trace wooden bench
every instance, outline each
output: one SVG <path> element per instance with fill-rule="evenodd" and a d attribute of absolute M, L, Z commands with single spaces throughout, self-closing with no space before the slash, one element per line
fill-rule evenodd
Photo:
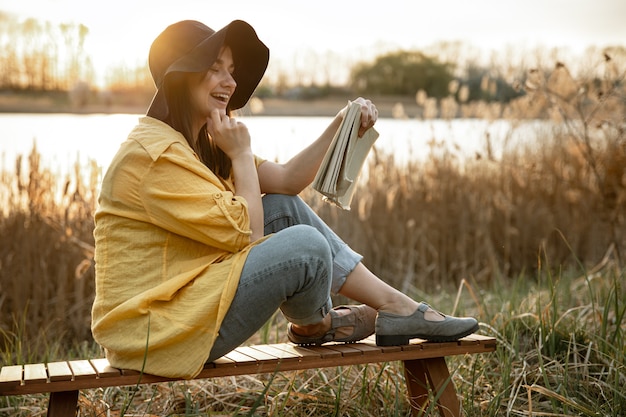
<path fill-rule="evenodd" d="M 403 361 L 409 399 L 414 415 L 428 407 L 429 391 L 437 401 L 437 407 L 442 416 L 449 417 L 460 416 L 461 406 L 445 360 L 446 356 L 482 353 L 496 350 L 496 342 L 494 338 L 477 335 L 472 335 L 455 342 L 438 343 L 428 342 L 417 339 L 404 346 L 380 347 L 371 338 L 355 344 L 332 344 L 319 347 L 299 347 L 289 343 L 272 344 L 240 347 L 212 363 L 207 364 L 196 379 L 300 370 L 329 367 L 397 361 Z M 79 390 L 92 388 L 144 384 L 172 381 L 171 379 L 111 367 L 106 359 L 101 359 L 75 360 L 61 362 L 5 366 L 0 371 L 0 395 L 5 396 L 45 393 L 50 393 L 47 416 L 76 416 Z"/>

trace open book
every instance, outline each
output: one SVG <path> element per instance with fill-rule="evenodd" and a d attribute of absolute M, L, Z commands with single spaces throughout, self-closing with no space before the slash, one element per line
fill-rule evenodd
<path fill-rule="evenodd" d="M 360 104 L 351 102 L 343 120 L 336 133 L 319 169 L 312 186 L 316 190 L 324 195 L 324 199 L 346 210 L 350 210 L 350 205 L 360 171 L 371 148 L 380 134 L 373 128 L 368 129 L 362 137 L 358 137 L 361 115 Z"/>

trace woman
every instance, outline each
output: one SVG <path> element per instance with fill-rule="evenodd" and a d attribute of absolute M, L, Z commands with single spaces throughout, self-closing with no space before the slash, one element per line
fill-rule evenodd
<path fill-rule="evenodd" d="M 320 137 L 284 165 L 265 161 L 251 154 L 249 129 L 231 116 L 231 111 L 244 106 L 263 76 L 270 54 L 249 24 L 236 20 L 217 32 L 196 21 L 182 21 L 170 26 L 155 39 L 150 51 L 149 66 L 158 90 L 145 117 L 141 118 L 114 158 L 104 178 L 95 219 L 96 263 L 96 296 L 91 317 L 94 339 L 103 346 L 111 365 L 169 377 L 194 377 L 206 362 L 222 356 L 251 337 L 279 308 L 289 322 L 288 337 L 294 344 L 317 345 L 330 341 L 355 342 L 375 332 L 378 345 L 405 344 L 412 336 L 434 340 L 454 340 L 478 330 L 476 319 L 448 317 L 406 296 L 380 280 L 361 263 L 361 256 L 350 249 L 296 195 L 311 183 L 345 111 L 340 111 Z M 369 100 L 358 98 L 362 111 L 361 134 L 376 122 L 377 109 Z M 330 293 L 341 294 L 363 304 L 331 308 Z"/>

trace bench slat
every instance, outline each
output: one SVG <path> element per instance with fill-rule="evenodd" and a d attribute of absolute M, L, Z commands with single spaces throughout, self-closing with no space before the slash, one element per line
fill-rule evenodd
<path fill-rule="evenodd" d="M 219 358 L 214 361 L 213 364 L 215 368 L 220 368 L 224 367 L 233 366 L 237 363 L 235 361 L 229 358 L 224 356 L 224 357 Z M 205 370 L 206 368 L 208 364 L 205 364 Z"/>
<path fill-rule="evenodd" d="M 88 360 L 75 360 L 67 362 L 72 370 L 75 380 L 86 379 L 95 379 L 97 375 L 94 368 Z"/>
<path fill-rule="evenodd" d="M 356 344 L 352 345 L 353 348 L 358 350 L 364 355 L 378 354 L 382 354 L 383 350 L 379 348 L 380 347 L 363 344 Z"/>
<path fill-rule="evenodd" d="M 23 367 L 20 365 L 12 365 L 10 366 L 3 366 L 0 371 L 0 389 L 4 390 L 10 387 L 18 386 L 21 384 L 23 376 Z"/>
<path fill-rule="evenodd" d="M 292 354 L 299 356 L 301 361 L 305 361 L 322 358 L 318 352 L 288 343 L 281 343 L 279 344 L 275 344 L 274 347 Z"/>
<path fill-rule="evenodd" d="M 467 337 L 468 339 L 470 338 L 474 340 L 479 344 L 487 346 L 494 349 L 495 350 L 497 342 L 495 338 L 478 334 L 471 334 L 473 335 Z"/>
<path fill-rule="evenodd" d="M 480 342 L 480 341 L 471 337 L 465 337 L 460 339 L 456 342 L 460 345 L 465 345 L 463 346 L 470 345 L 479 344 Z"/>
<path fill-rule="evenodd" d="M 235 366 L 244 365 L 248 365 L 258 363 L 256 359 L 249 356 L 242 352 L 238 348 L 223 356 L 235 362 Z"/>
<path fill-rule="evenodd" d="M 240 352 L 244 354 L 253 358 L 259 362 L 270 362 L 277 361 L 281 358 L 263 349 L 256 349 L 252 347 L 247 346 L 243 346 L 236 349 Z"/>
<path fill-rule="evenodd" d="M 64 381 L 68 381 L 72 380 L 73 376 L 72 371 L 67 362 L 56 362 L 48 363 L 47 366 L 48 370 L 49 378 L 51 382 Z"/>
<path fill-rule="evenodd" d="M 257 345 L 250 348 L 257 350 L 273 356 L 283 361 L 299 361 L 301 357 L 294 351 L 291 352 L 283 350 L 273 345 Z"/>
<path fill-rule="evenodd" d="M 326 346 L 330 349 L 335 350 L 345 357 L 350 356 L 358 356 L 363 355 L 362 351 L 354 347 L 353 348 L 353 344 L 330 344 Z M 377 352 L 381 352 L 378 349 Z"/>
<path fill-rule="evenodd" d="M 37 383 L 46 382 L 48 378 L 46 369 L 45 364 L 25 364 L 24 367 L 24 384 Z"/>
<path fill-rule="evenodd" d="M 109 362 L 106 358 L 100 358 L 98 359 L 94 359 L 90 360 L 91 365 L 95 370 L 99 378 L 116 377 L 121 376 L 121 371 L 118 369 L 111 366 Z"/>
<path fill-rule="evenodd" d="M 336 357 L 334 358 L 342 357 L 341 352 L 331 349 L 326 346 L 320 346 L 302 347 L 298 346 L 297 349 L 313 351 L 322 359 L 331 358 Z"/>
<path fill-rule="evenodd" d="M 495 338 L 490 336 L 481 335 L 481 334 L 474 333 L 461 339 L 462 340 L 470 339 L 478 342 L 491 341 L 495 341 Z"/>
<path fill-rule="evenodd" d="M 395 346 L 401 349 L 399 350 L 404 352 L 408 351 L 413 351 L 424 350 L 426 346 L 431 344 L 433 342 L 427 342 L 423 340 L 419 339 L 418 340 L 414 342 L 407 345 L 397 346 Z M 456 342 L 452 342 L 450 343 L 454 343 Z M 385 351 L 388 352 L 390 351 Z"/>
<path fill-rule="evenodd" d="M 390 353 L 403 351 L 401 346 L 378 346 L 375 341 L 375 338 L 371 337 L 369 337 L 358 343 L 361 344 L 366 344 L 366 345 L 375 347 L 379 349 L 384 353 Z M 408 346 L 411 346 L 413 348 L 417 349 L 421 349 L 422 348 L 418 345 L 416 344 L 412 344 Z"/>

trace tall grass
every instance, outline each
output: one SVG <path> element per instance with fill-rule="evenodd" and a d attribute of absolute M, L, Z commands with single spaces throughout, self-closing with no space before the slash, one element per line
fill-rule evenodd
<path fill-rule="evenodd" d="M 586 264 L 597 262 L 613 246 L 620 256 L 625 247 L 626 163 L 626 149 L 623 132 L 618 140 L 607 141 L 594 157 L 603 171 L 598 179 L 575 143 L 565 133 L 542 131 L 528 142 L 539 143 L 540 147 L 519 148 L 506 154 L 499 160 L 481 158 L 460 161 L 450 155 L 434 156 L 424 162 L 409 162 L 405 169 L 394 169 L 393 156 L 375 156 L 369 168 L 369 178 L 353 201 L 354 212 L 341 212 L 319 202 L 313 194 L 309 196 L 317 211 L 348 241 L 363 254 L 370 266 L 399 288 L 456 285 L 463 279 L 485 284 L 500 276 L 515 276 L 524 272 L 533 274 L 538 270 L 537 255 L 541 249 L 558 268 L 578 266 L 578 260 Z"/>
<path fill-rule="evenodd" d="M 90 307 L 94 293 L 92 217 L 96 202 L 96 192 L 99 170 L 93 163 L 89 168 L 87 183 L 84 178 L 84 168 L 77 164 L 73 175 L 60 181 L 47 168 L 40 166 L 40 155 L 34 146 L 26 164 L 17 157 L 14 174 L 3 169 L 0 196 L 3 215 L 0 219 L 0 308 L 2 315 L 0 322 L 3 343 L 0 344 L 2 363 L 20 362 L 58 357 L 90 340 Z"/>
<path fill-rule="evenodd" d="M 323 202 L 309 189 L 302 196 L 347 241 L 364 255 L 367 266 L 388 282 L 420 300 L 424 298 L 446 312 L 474 315 L 480 319 L 482 332 L 499 338 L 499 349 L 493 354 L 451 358 L 449 362 L 467 416 L 550 415 L 626 416 L 626 343 L 626 296 L 623 254 L 626 247 L 626 137 L 624 119 L 625 96 L 623 78 L 607 83 L 600 79 L 595 90 L 574 88 L 561 65 L 552 74 L 528 76 L 530 93 L 499 113 L 552 117 L 553 125 L 500 157 L 493 156 L 487 139 L 484 151 L 463 161 L 433 147 L 432 158 L 398 167 L 391 156 L 375 152 L 349 211 L 341 211 Z M 98 166 L 79 167 L 60 183 L 41 163 L 35 147 L 26 161 L 16 160 L 17 175 L 2 171 L 0 185 L 0 365 L 102 354 L 91 338 L 89 322 L 94 289 L 92 221 L 100 170 Z M 80 399 L 82 415 L 103 415 L 124 407 L 136 415 L 298 415 L 403 416 L 409 412 L 402 372 L 397 363 L 163 384 L 137 388 L 111 388 L 85 391 Z M 43 395 L 20 398 L 0 398 L 0 412 L 24 416 L 42 407 Z M 250 342 L 286 341 L 284 319 L 278 313 Z"/>

